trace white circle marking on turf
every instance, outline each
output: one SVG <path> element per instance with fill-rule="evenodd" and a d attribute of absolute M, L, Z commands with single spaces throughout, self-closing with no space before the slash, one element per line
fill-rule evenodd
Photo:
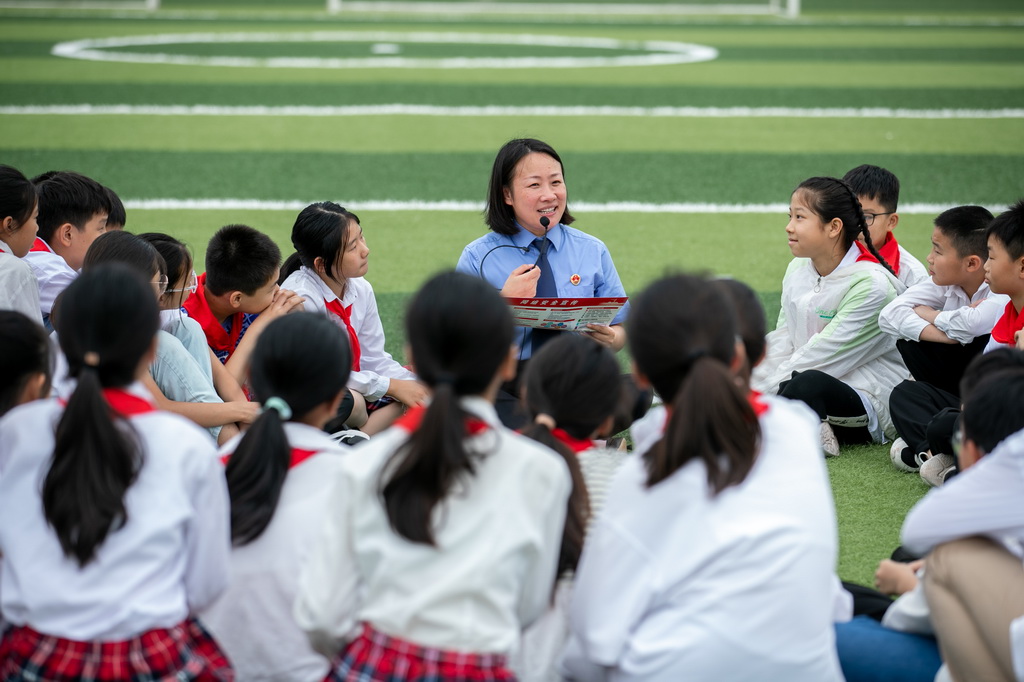
<path fill-rule="evenodd" d="M 131 36 L 81 40 L 58 43 L 50 50 L 54 56 L 96 61 L 207 66 L 284 68 L 427 68 L 450 69 L 486 68 L 491 69 L 612 67 L 617 66 L 648 66 L 702 62 L 716 59 L 719 51 L 707 46 L 671 41 L 638 41 L 593 37 L 570 37 L 566 36 L 415 32 L 409 33 L 336 31 L 276 33 L 264 32 L 242 33 L 202 33 Z M 639 50 L 647 53 L 604 57 L 572 57 L 560 56 L 414 58 L 394 56 L 354 57 L 350 58 L 197 56 L 167 53 L 134 53 L 110 48 L 211 43 L 286 43 L 345 42 L 402 44 L 407 43 L 499 45 L 550 48 L 572 47 L 613 50 Z"/>

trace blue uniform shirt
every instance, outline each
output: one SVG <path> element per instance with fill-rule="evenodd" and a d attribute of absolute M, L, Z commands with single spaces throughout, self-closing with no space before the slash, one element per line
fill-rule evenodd
<path fill-rule="evenodd" d="M 625 297 L 626 295 L 607 247 L 601 240 L 571 227 L 559 224 L 550 228 L 547 235 L 551 242 L 547 254 L 559 297 Z M 458 271 L 483 278 L 499 290 L 517 266 L 535 263 L 540 253 L 534 241 L 537 237 L 517 224 L 517 232 L 513 235 L 501 235 L 491 232 L 475 240 L 465 247 L 456 267 Z M 517 336 L 521 360 L 531 356 L 531 328 L 522 328 Z M 612 324 L 622 323 L 626 318 L 629 305 L 628 301 L 613 319 Z M 520 248 L 500 248 L 487 255 L 495 246 L 514 246 Z M 578 284 L 571 283 L 575 274 L 579 276 Z"/>

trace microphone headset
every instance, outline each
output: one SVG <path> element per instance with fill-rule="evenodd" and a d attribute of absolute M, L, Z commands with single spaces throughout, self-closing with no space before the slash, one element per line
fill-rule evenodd
<path fill-rule="evenodd" d="M 521 250 L 524 255 L 529 253 L 529 246 L 523 247 L 513 244 L 506 244 L 496 246 L 486 252 L 481 261 L 478 270 L 480 279 L 485 279 L 483 272 L 483 268 L 487 257 L 497 249 L 506 248 L 515 248 Z M 546 236 L 550 228 L 550 220 L 546 216 L 542 216 L 539 221 L 544 230 L 545 239 L 540 247 L 540 254 L 537 260 L 534 264 L 527 272 L 537 267 L 538 262 L 546 253 L 549 242 Z"/>

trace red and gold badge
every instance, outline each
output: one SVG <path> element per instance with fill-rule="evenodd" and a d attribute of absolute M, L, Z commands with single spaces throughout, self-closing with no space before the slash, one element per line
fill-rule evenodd
<path fill-rule="evenodd" d="M 570 277 L 570 281 L 574 286 L 578 286 L 580 283 L 581 279 L 580 275 L 576 274 L 574 274 Z"/>

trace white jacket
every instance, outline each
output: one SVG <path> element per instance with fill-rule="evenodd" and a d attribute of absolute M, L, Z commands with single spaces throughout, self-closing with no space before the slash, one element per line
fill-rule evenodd
<path fill-rule="evenodd" d="M 879 264 L 855 261 L 860 252 L 853 245 L 835 271 L 826 276 L 819 276 L 809 259 L 793 259 L 783 280 L 782 305 L 776 330 L 768 334 L 766 359 L 755 368 L 752 379 L 753 388 L 764 393 L 777 393 L 780 383 L 791 378 L 794 371 L 819 370 L 840 380 L 867 397 L 877 416 L 879 429 L 888 438 L 896 437 L 888 409 L 889 395 L 896 384 L 911 377 L 895 346 L 895 338 L 882 332 L 878 324 L 879 311 L 905 290 L 905 286 Z"/>

